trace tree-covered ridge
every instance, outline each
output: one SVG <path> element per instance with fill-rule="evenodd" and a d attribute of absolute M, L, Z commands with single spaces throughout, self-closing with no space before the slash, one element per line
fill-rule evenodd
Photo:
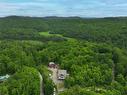
<path fill-rule="evenodd" d="M 66 37 L 74 38 L 79 39 L 83 39 L 88 41 L 97 42 L 105 42 L 112 45 L 112 44 L 117 46 L 126 48 L 127 46 L 127 30 L 127 18 L 95 18 L 91 19 L 77 18 L 63 18 L 51 17 L 43 18 L 21 17 L 14 16 L 10 17 L 0 18 L 0 38 L 3 39 L 18 39 L 23 40 L 21 39 L 28 40 L 42 40 L 40 41 L 53 40 L 49 38 L 45 38 L 44 36 L 40 36 L 37 32 L 50 31 L 50 33 L 54 33 L 61 34 Z M 21 33 L 17 32 L 18 33 L 14 32 L 14 33 L 12 32 L 16 30 L 17 31 L 22 31 Z M 2 33 L 3 30 L 7 30 L 7 32 Z M 60 38 L 56 38 L 58 37 L 52 39 L 60 40 Z M 8 35 L 8 34 L 10 30 L 12 34 Z M 31 31 L 31 33 L 29 32 L 28 34 L 28 31 Z M 34 35 L 35 34 L 37 35 Z"/>

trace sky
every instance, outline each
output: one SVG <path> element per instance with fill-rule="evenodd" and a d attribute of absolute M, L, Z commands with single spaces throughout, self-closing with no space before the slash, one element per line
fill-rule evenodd
<path fill-rule="evenodd" d="M 0 17 L 8 16 L 12 15 L 23 16 L 33 16 L 37 17 L 54 16 L 68 17 L 71 16 L 88 17 L 110 17 L 123 16 L 127 16 L 127 0 L 0 0 Z"/>

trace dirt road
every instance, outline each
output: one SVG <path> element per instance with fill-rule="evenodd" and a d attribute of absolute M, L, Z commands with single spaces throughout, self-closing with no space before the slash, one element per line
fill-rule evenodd
<path fill-rule="evenodd" d="M 40 95 L 44 95 L 43 84 L 43 78 L 41 74 L 39 72 L 40 82 Z"/>

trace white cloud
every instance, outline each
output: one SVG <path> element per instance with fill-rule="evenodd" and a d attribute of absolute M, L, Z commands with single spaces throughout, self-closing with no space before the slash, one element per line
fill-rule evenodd
<path fill-rule="evenodd" d="M 23 1 L 15 0 L 12 1 L 8 0 L 1 0 L 0 3 L 0 16 L 15 15 L 20 15 L 37 16 L 71 16 L 82 16 L 91 17 L 98 16 L 96 17 L 108 16 L 112 16 L 127 15 L 127 1 L 125 0 L 79 0 L 81 1 L 77 0 L 21 0 Z"/>

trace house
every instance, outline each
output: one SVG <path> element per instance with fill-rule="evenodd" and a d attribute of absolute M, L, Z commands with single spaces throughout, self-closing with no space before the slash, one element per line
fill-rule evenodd
<path fill-rule="evenodd" d="M 0 76 L 0 82 L 2 82 L 6 80 L 10 77 L 7 73 L 5 76 Z"/>
<path fill-rule="evenodd" d="M 58 70 L 57 75 L 58 80 L 63 80 L 70 74 L 67 74 L 67 70 Z"/>
<path fill-rule="evenodd" d="M 55 68 L 53 69 L 58 68 L 57 64 L 53 63 L 55 62 L 50 62 L 48 65 L 49 68 Z"/>

